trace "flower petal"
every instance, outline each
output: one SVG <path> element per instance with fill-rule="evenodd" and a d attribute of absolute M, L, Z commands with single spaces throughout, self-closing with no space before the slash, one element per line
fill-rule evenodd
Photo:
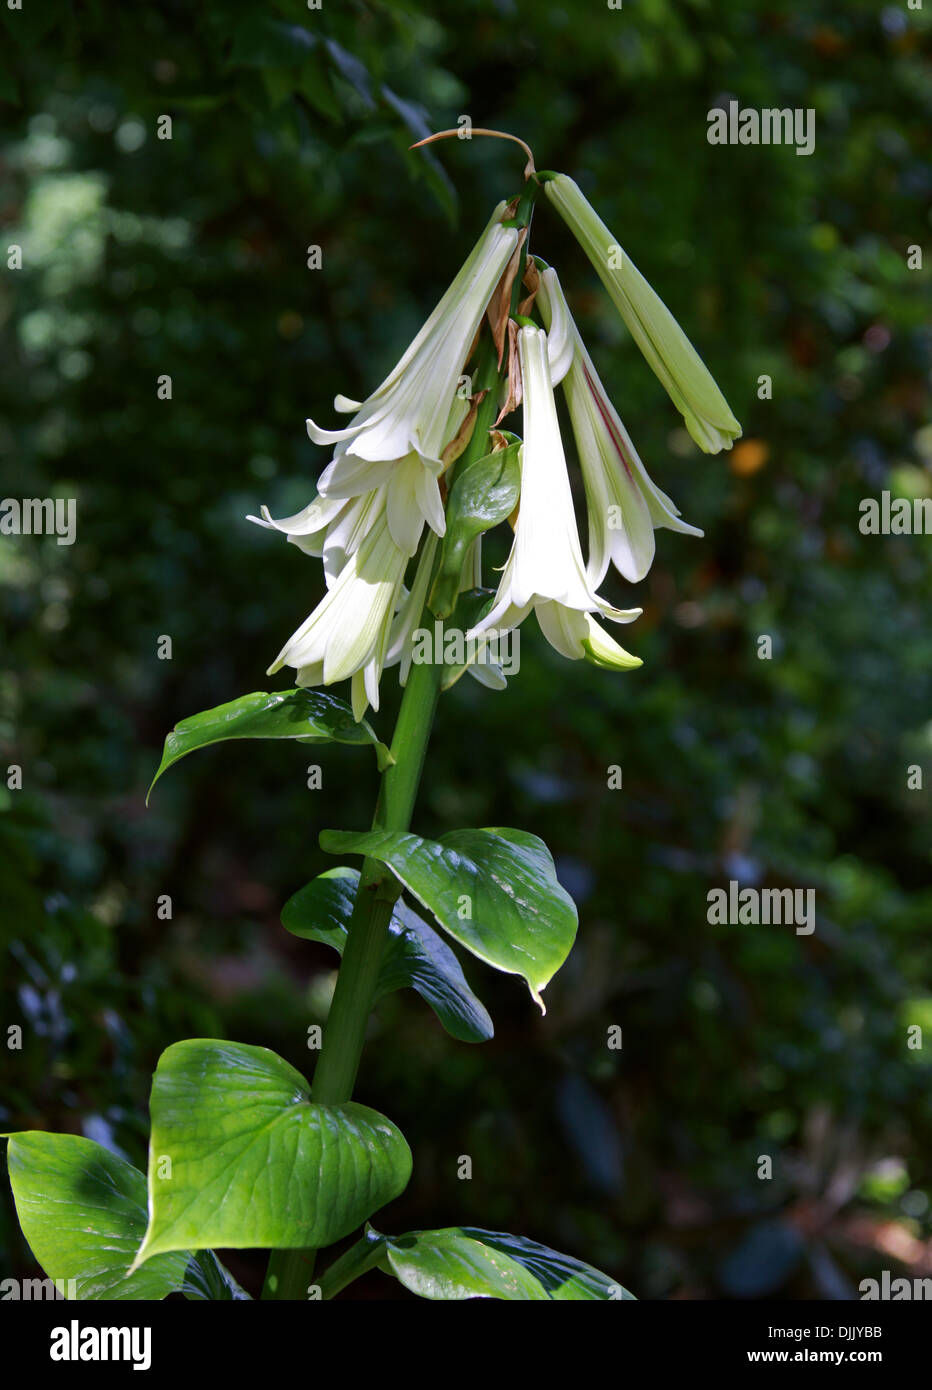
<path fill-rule="evenodd" d="M 646 575 L 655 554 L 654 528 L 662 526 L 689 534 L 702 534 L 682 521 L 671 500 L 654 485 L 602 384 L 567 307 L 556 273 L 548 266 L 541 275 L 538 297 L 545 323 L 560 314 L 568 324 L 573 346 L 573 361 L 563 383 L 585 484 L 589 525 L 589 581 L 596 586 L 602 581 L 610 562 L 632 583 Z"/>
<path fill-rule="evenodd" d="M 356 424 L 340 430 L 326 430 L 316 425 L 309 417 L 306 421 L 307 433 L 312 441 L 317 444 L 328 444 L 340 442 L 351 438 L 359 432 L 361 425 Z"/>
<path fill-rule="evenodd" d="M 389 667 L 400 663 L 399 681 L 402 686 L 406 685 L 412 658 L 413 634 L 420 623 L 426 601 L 438 543 L 436 536 L 431 532 L 426 538 L 419 560 L 410 592 L 404 595 L 393 620 L 385 665 Z"/>
<path fill-rule="evenodd" d="M 405 458 L 413 451 L 438 475 L 443 469 L 441 453 L 447 438 L 445 430 L 469 348 L 499 280 L 519 241 L 519 230 L 501 224 L 502 203 L 432 314 L 386 379 L 360 407 L 346 430 L 323 431 L 310 420 L 307 429 L 316 442 L 337 444 L 336 458 L 318 486 L 327 495 L 351 495 L 346 489 L 353 485 L 358 492 L 377 485 L 367 474 L 337 465 L 350 457 L 372 464 Z"/>
<path fill-rule="evenodd" d="M 386 488 L 388 525 L 395 544 L 409 556 L 413 556 L 417 548 L 424 525 L 424 517 L 418 497 L 419 480 L 427 471 L 418 456 L 412 453 L 397 463 Z"/>
<path fill-rule="evenodd" d="M 318 481 L 318 491 L 323 496 L 343 499 L 356 497 L 379 487 L 390 479 L 398 461 L 397 457 L 387 458 L 374 462 L 365 460 L 345 452 L 338 456 L 323 470 Z"/>
<path fill-rule="evenodd" d="M 575 513 L 550 380 L 546 334 L 538 328 L 523 327 L 517 337 L 524 385 L 524 441 L 521 452 L 521 481 L 520 508 L 515 530 L 515 558 L 512 579 L 512 601 L 520 608 L 536 598 L 552 598 L 581 610 L 596 608 L 598 601 L 588 583 L 579 542 Z"/>

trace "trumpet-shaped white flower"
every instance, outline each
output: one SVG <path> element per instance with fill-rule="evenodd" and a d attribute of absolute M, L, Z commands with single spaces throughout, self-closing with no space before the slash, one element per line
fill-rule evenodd
<path fill-rule="evenodd" d="M 575 236 L 592 263 L 640 349 L 684 419 L 688 431 L 702 450 L 712 454 L 729 447 L 742 430 L 709 372 L 672 314 L 634 265 L 572 179 L 560 173 L 545 181 L 545 192 Z"/>
<path fill-rule="evenodd" d="M 351 677 L 353 710 L 358 720 L 370 703 L 378 709 L 378 685 L 385 664 L 401 663 L 403 684 L 410 664 L 411 628 L 421 615 L 434 554 L 434 537 L 424 550 L 410 595 L 404 590 L 403 579 L 408 560 L 416 553 L 426 521 L 437 536 L 445 532 L 445 517 L 437 476 L 443 470 L 442 449 L 456 435 L 469 410 L 468 400 L 456 392 L 466 355 L 497 282 L 516 245 L 518 232 L 499 223 L 502 204 L 467 264 L 390 377 L 363 407 L 337 396 L 336 409 L 357 412 L 351 428 L 337 433 L 337 456 L 319 480 L 319 495 L 299 513 L 276 521 L 265 507 L 253 521 L 282 533 L 306 553 L 323 558 L 328 594 L 286 644 L 269 673 L 286 664 L 296 668 L 298 685 L 330 684 Z M 312 437 L 323 437 L 309 421 Z"/>
<path fill-rule="evenodd" d="M 457 426 L 465 416 L 468 404 L 456 394 L 468 352 L 496 286 L 519 242 L 519 230 L 501 224 L 502 203 L 444 296 L 390 374 L 368 400 L 358 406 L 338 396 L 336 408 L 356 410 L 347 428 L 327 432 L 308 420 L 308 433 L 316 443 L 335 444 L 334 458 L 319 479 L 319 493 L 331 497 L 352 497 L 392 481 L 402 498 L 390 510 L 392 531 L 400 545 L 408 542 L 400 537 L 401 518 L 415 511 L 442 535 L 443 515 L 436 479 L 444 470 L 442 452 L 450 437 L 451 411 L 458 415 Z"/>
<path fill-rule="evenodd" d="M 318 485 L 321 496 L 333 500 L 365 496 L 382 486 L 386 489 L 389 524 L 395 543 L 412 555 L 416 549 L 425 521 L 438 536 L 445 532 L 445 517 L 438 477 L 413 450 L 401 458 L 371 462 L 358 459 L 347 452 L 339 456 L 322 472 Z M 450 403 L 441 437 L 448 442 L 455 437 L 469 410 L 468 399 L 456 393 Z"/>
<path fill-rule="evenodd" d="M 601 603 L 589 585 L 579 540 L 571 490 L 556 411 L 549 366 L 546 332 L 526 325 L 519 330 L 518 347 L 523 383 L 524 441 L 520 452 L 521 466 L 520 507 L 515 533 L 514 556 L 511 567 L 509 601 L 521 609 L 535 599 L 554 599 L 569 607 L 592 611 Z"/>
<path fill-rule="evenodd" d="M 494 633 L 501 634 L 521 625 L 533 611 L 536 615 L 543 635 L 556 651 L 569 659 L 580 659 L 587 656 L 593 661 L 596 650 L 603 654 L 603 659 L 595 663 L 616 669 L 632 669 L 641 665 L 642 661 L 621 648 L 592 617 L 591 611 L 567 606 L 557 600 L 535 597 L 522 606 L 513 600 L 513 578 L 516 544 L 513 545 L 490 611 L 466 635 L 467 641 Z M 630 623 L 642 615 L 642 608 L 624 609 L 614 608 L 598 595 L 592 595 L 591 608 L 605 618 L 616 623 Z"/>
<path fill-rule="evenodd" d="M 298 686 L 328 685 L 352 677 L 352 703 L 356 719 L 361 719 L 368 704 L 379 709 L 379 682 L 388 652 L 393 617 L 399 600 L 409 555 L 393 542 L 388 523 L 384 490 L 369 499 L 368 527 L 316 608 L 291 637 L 269 669 L 271 675 L 286 664 L 296 669 Z"/>
<path fill-rule="evenodd" d="M 645 577 L 655 555 L 654 529 L 663 528 L 699 537 L 702 531 L 685 523 L 669 497 L 653 484 L 622 422 L 605 391 L 568 308 L 558 277 L 551 266 L 541 272 L 537 301 L 547 327 L 552 369 L 562 379 L 585 485 L 589 525 L 588 579 L 596 587 L 602 582 L 610 562 L 632 583 Z"/>
<path fill-rule="evenodd" d="M 615 649 L 620 669 L 642 664 L 612 641 L 589 616 L 595 611 L 615 622 L 630 622 L 640 615 L 641 609 L 623 610 L 613 608 L 597 594 L 588 577 L 581 553 L 572 496 L 555 408 L 548 355 L 548 337 L 542 329 L 525 326 L 519 331 L 518 342 L 523 381 L 525 436 L 521 451 L 521 493 L 514 540 L 492 607 L 466 637 L 478 636 L 493 630 L 506 631 L 520 624 L 535 609 L 545 638 L 562 654 L 576 660 L 586 655 L 586 642 L 597 642 L 607 650 Z"/>

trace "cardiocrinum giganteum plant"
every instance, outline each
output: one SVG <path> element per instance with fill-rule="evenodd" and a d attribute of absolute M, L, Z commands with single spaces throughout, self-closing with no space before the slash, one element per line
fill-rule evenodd
<path fill-rule="evenodd" d="M 542 195 L 572 231 L 698 446 L 710 454 L 729 447 L 741 428 L 685 334 L 574 183 L 566 175 L 536 172 L 529 150 L 523 191 L 497 207 L 449 288 L 390 374 L 362 404 L 338 396 L 334 408 L 349 417 L 346 427 L 329 431 L 308 420 L 310 438 L 333 453 L 305 510 L 285 519 L 254 518 L 323 563 L 327 592 L 269 667 L 295 669 L 294 688 L 250 695 L 184 720 L 168 736 L 157 776 L 188 753 L 221 740 L 251 738 L 372 745 L 382 776 L 371 829 L 322 831 L 320 849 L 338 859 L 285 902 L 281 921 L 289 933 L 333 947 L 343 957 L 311 1082 L 269 1049 L 206 1038 L 176 1042 L 161 1055 L 153 1080 L 148 1174 L 86 1138 L 32 1131 L 9 1135 L 8 1165 L 22 1231 L 46 1273 L 78 1299 L 246 1298 L 213 1249 L 262 1248 L 271 1251 L 263 1298 L 330 1298 L 373 1266 L 428 1299 L 582 1300 L 632 1297 L 612 1276 L 523 1237 L 466 1226 L 383 1234 L 369 1220 L 406 1188 L 413 1167 L 409 1148 L 394 1122 L 352 1098 L 369 1013 L 381 995 L 411 985 L 454 1039 L 477 1044 L 493 1036 L 492 1021 L 468 985 L 448 940 L 498 970 L 522 977 L 536 1002 L 572 948 L 578 917 L 545 844 L 527 830 L 497 827 L 457 830 L 433 840 L 410 826 L 438 697 L 466 673 L 493 690 L 505 684 L 516 629 L 533 613 L 546 640 L 565 658 L 591 662 L 594 681 L 641 665 L 610 633 L 641 610 L 614 608 L 598 591 L 610 567 L 638 582 L 652 563 L 658 527 L 700 536 L 649 476 L 580 338 L 555 269 L 528 252 L 532 212 Z M 588 511 L 588 550 L 580 543 L 554 388 L 564 391 Z M 364 713 L 378 709 L 380 680 L 394 666 L 404 690 L 390 747 L 379 742 Z M 484 585 L 482 535 L 498 525 L 513 531 L 510 552 L 493 588 Z M 316 1254 L 362 1228 L 359 1239 L 329 1264 Z M 329 690 L 349 681 L 349 705 Z M 521 437 L 505 427 L 521 408 Z"/>

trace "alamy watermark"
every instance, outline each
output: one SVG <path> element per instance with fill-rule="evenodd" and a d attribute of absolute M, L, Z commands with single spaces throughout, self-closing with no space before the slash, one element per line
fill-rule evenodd
<path fill-rule="evenodd" d="M 438 620 L 432 628 L 416 628 L 412 635 L 412 662 L 416 664 L 442 664 L 454 667 L 481 665 L 499 667 L 505 677 L 516 675 L 520 667 L 520 632 L 518 628 L 506 630 L 490 629 L 476 636 L 469 636 L 461 629 L 446 626 Z"/>
<path fill-rule="evenodd" d="M 77 1279 L 28 1278 L 24 1279 L 10 1278 L 1 1278 L 0 1283 L 0 1301 L 43 1301 L 61 1299 L 73 1301 L 77 1299 Z"/>
<path fill-rule="evenodd" d="M 932 497 L 912 498 L 892 497 L 891 492 L 884 490 L 878 498 L 863 498 L 859 504 L 859 531 L 866 535 L 914 535 L 932 534 Z"/>
<path fill-rule="evenodd" d="M 0 498 L 0 535 L 56 535 L 58 545 L 74 545 L 76 534 L 76 499 L 50 498 Z"/>
<path fill-rule="evenodd" d="M 721 888 L 710 889 L 707 894 L 707 921 L 714 925 L 794 925 L 796 935 L 811 935 L 815 928 L 815 889 L 767 888 L 741 887 L 737 880 L 730 880 L 727 889 Z"/>
<path fill-rule="evenodd" d="M 807 156 L 813 154 L 815 142 L 815 108 L 740 108 L 738 100 L 731 100 L 727 107 L 713 107 L 707 113 L 707 140 L 709 144 L 750 145 L 793 145 L 797 155 Z"/>
<path fill-rule="evenodd" d="M 868 1277 L 858 1284 L 861 1301 L 879 1300 L 900 1301 L 910 1300 L 932 1301 L 932 1278 L 927 1277 L 923 1278 L 892 1277 L 890 1270 L 882 1270 L 880 1280 Z"/>
<path fill-rule="evenodd" d="M 114 1361 L 131 1362 L 133 1371 L 150 1369 L 152 1362 L 152 1340 L 150 1327 L 127 1326 L 101 1327 L 94 1325 L 81 1326 L 79 1319 L 71 1319 L 69 1326 L 59 1326 L 50 1330 L 49 1359 L 58 1362 L 107 1362 Z"/>

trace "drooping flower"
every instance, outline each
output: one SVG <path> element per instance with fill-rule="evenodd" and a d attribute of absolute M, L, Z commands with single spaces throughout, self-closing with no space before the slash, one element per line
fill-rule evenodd
<path fill-rule="evenodd" d="M 591 611 L 600 605 L 588 582 L 577 530 L 571 489 L 554 400 L 547 350 L 547 334 L 541 329 L 525 325 L 518 334 L 518 348 L 523 382 L 524 438 L 521 455 L 520 511 L 515 531 L 514 560 L 511 570 L 510 601 L 520 608 L 536 599 L 554 599 L 569 607 Z"/>
<path fill-rule="evenodd" d="M 561 655 L 572 660 L 586 658 L 603 667 L 620 670 L 633 669 L 642 665 L 642 660 L 623 649 L 595 620 L 590 611 L 569 607 L 555 600 L 536 597 L 521 607 L 512 600 L 512 580 L 515 550 L 513 545 L 490 610 L 466 635 L 467 642 L 473 639 L 496 641 L 504 634 L 520 626 L 533 611 L 546 641 Z M 593 595 L 594 611 L 614 623 L 630 623 L 642 615 L 642 608 L 624 609 L 614 608 L 598 596 Z"/>
<path fill-rule="evenodd" d="M 548 178 L 544 185 L 546 194 L 581 245 L 601 279 L 638 346 L 682 416 L 690 435 L 704 452 L 715 453 L 729 446 L 743 431 L 699 355 L 665 304 L 642 276 L 575 183 L 566 175 L 558 174 Z"/>
<path fill-rule="evenodd" d="M 600 585 L 611 562 L 628 581 L 636 582 L 646 575 L 655 555 L 654 528 L 664 528 L 698 537 L 704 533 L 682 521 L 673 501 L 652 482 L 622 422 L 605 391 L 568 308 L 559 280 L 552 266 L 541 271 L 537 300 L 548 332 L 553 374 L 561 380 L 567 401 L 586 492 L 589 527 L 588 579 L 594 586 Z"/>
<path fill-rule="evenodd" d="M 322 496 L 349 498 L 389 483 L 396 489 L 397 502 L 390 506 L 392 530 L 399 545 L 406 518 L 418 515 L 442 535 L 444 520 L 437 479 L 444 469 L 443 448 L 451 440 L 450 421 L 454 417 L 457 429 L 468 409 L 468 401 L 456 393 L 468 353 L 493 293 L 514 252 L 521 234 L 516 228 L 501 225 L 504 202 L 497 209 L 469 257 L 413 342 L 380 387 L 361 406 L 338 397 L 336 407 L 356 411 L 347 428 L 327 432 L 308 420 L 308 433 L 316 443 L 336 445 L 333 459 L 317 483 Z"/>
<path fill-rule="evenodd" d="M 517 336 L 523 382 L 524 440 L 520 451 L 521 491 L 513 544 L 490 610 L 466 637 L 511 630 L 535 610 L 543 633 L 558 651 L 574 660 L 586 655 L 585 643 L 593 641 L 616 648 L 620 668 L 642 664 L 611 641 L 589 616 L 595 611 L 615 622 L 632 622 L 642 610 L 616 610 L 597 594 L 587 575 L 580 546 L 571 491 L 556 412 L 548 356 L 548 335 L 541 329 L 525 325 Z"/>
<path fill-rule="evenodd" d="M 298 686 L 329 685 L 350 677 L 352 682 L 352 704 L 356 719 L 361 719 L 368 704 L 379 709 L 379 682 L 387 656 L 393 618 L 398 604 L 409 555 L 394 542 L 389 529 L 384 488 L 366 498 L 366 529 L 330 583 L 324 598 L 291 637 L 269 669 L 271 675 L 286 664 L 296 669 Z"/>

